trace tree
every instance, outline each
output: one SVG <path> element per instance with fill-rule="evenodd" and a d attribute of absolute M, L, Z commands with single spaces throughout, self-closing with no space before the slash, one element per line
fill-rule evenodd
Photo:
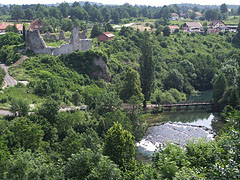
<path fill-rule="evenodd" d="M 99 24 L 95 24 L 92 29 L 91 34 L 91 38 L 94 38 L 98 36 L 103 32 L 103 28 L 101 28 Z"/>
<path fill-rule="evenodd" d="M 16 20 L 23 19 L 25 15 L 23 10 L 22 10 L 21 6 L 17 5 L 14 5 L 11 10 L 11 19 Z"/>
<path fill-rule="evenodd" d="M 133 165 L 134 161 L 135 153 L 134 136 L 130 135 L 132 134 L 125 130 L 124 131 L 121 125 L 117 122 L 118 123 L 114 123 L 113 127 L 110 128 L 107 132 L 105 139 L 105 143 L 103 151 L 105 155 L 109 156 L 111 160 L 112 160 L 122 168 L 124 169 L 128 169 L 129 168 Z"/>
<path fill-rule="evenodd" d="M 163 35 L 166 36 L 170 36 L 170 32 L 171 34 L 170 29 L 170 28 L 166 26 L 163 30 Z"/>
<path fill-rule="evenodd" d="M 18 33 L 18 31 L 16 27 L 16 25 L 8 25 L 5 30 L 7 32 L 11 32 Z"/>
<path fill-rule="evenodd" d="M 17 118 L 10 122 L 8 129 L 9 129 L 9 133 L 7 133 L 8 145 L 12 152 L 17 149 L 21 148 L 26 149 L 24 150 L 30 149 L 33 151 L 37 150 L 43 143 L 42 139 L 44 134 L 42 129 L 40 125 L 33 123 L 29 120 L 25 118 Z"/>
<path fill-rule="evenodd" d="M 78 180 L 92 179 L 93 180 L 104 180 L 121 179 L 121 175 L 120 172 L 122 172 L 118 169 L 117 165 L 112 162 L 108 157 L 104 156 L 99 152 L 94 152 L 89 149 L 83 150 L 85 149 L 81 149 L 77 154 L 73 154 L 71 158 L 70 157 L 64 169 L 64 174 L 67 179 Z"/>
<path fill-rule="evenodd" d="M 153 86 L 154 80 L 154 76 L 155 64 L 154 60 L 152 56 L 152 45 L 150 41 L 148 32 L 146 30 L 143 35 L 143 40 L 141 43 L 141 52 L 142 54 L 139 60 L 140 66 L 140 76 L 142 91 L 144 95 L 143 107 L 146 108 L 146 101 L 148 101 L 150 97 Z"/>
<path fill-rule="evenodd" d="M 240 15 L 240 7 L 238 7 L 237 11 L 237 15 Z"/>
<path fill-rule="evenodd" d="M 55 100 L 49 99 L 45 101 L 40 108 L 39 107 L 38 113 L 48 120 L 51 124 L 57 123 L 56 122 L 56 116 L 58 113 L 59 109 L 59 105 Z"/>
<path fill-rule="evenodd" d="M 133 96 L 137 96 L 142 102 L 144 97 L 142 93 L 141 84 L 140 78 L 138 72 L 132 69 L 129 69 L 125 74 L 124 79 L 124 83 L 120 93 L 121 100 L 122 99 L 126 102 Z"/>
<path fill-rule="evenodd" d="M 15 116 L 26 116 L 28 113 L 30 108 L 28 103 L 25 101 L 21 99 L 15 100 L 17 99 L 12 99 L 10 104 L 11 106 L 10 110 L 14 115 Z"/>
<path fill-rule="evenodd" d="M 176 69 L 171 69 L 168 73 L 166 78 L 164 82 L 165 88 L 166 89 L 174 88 L 180 91 L 184 90 L 183 89 L 184 83 L 184 78 L 182 74 Z"/>
<path fill-rule="evenodd" d="M 219 20 L 220 19 L 220 15 L 218 11 L 216 10 L 210 9 L 206 11 L 204 15 L 205 17 L 205 19 L 209 21 L 210 20 Z"/>
<path fill-rule="evenodd" d="M 14 153 L 14 155 L 5 163 L 7 164 L 7 168 L 6 179 L 16 180 L 21 179 L 26 179 L 24 180 L 33 179 L 51 179 L 53 180 L 64 179 L 63 175 L 61 170 L 56 167 L 55 166 L 52 162 L 49 162 L 49 158 L 44 155 L 43 153 L 37 152 L 33 153 L 29 150 L 24 152 L 24 151 L 19 150 Z"/>
<path fill-rule="evenodd" d="M 33 18 L 33 14 L 34 16 L 33 10 L 29 8 L 28 8 L 23 12 L 25 13 L 25 17 L 24 18 L 28 20 L 32 20 Z"/>
<path fill-rule="evenodd" d="M 117 10 L 115 10 L 117 9 L 113 10 L 111 18 L 115 24 L 118 24 L 120 21 L 120 16 Z"/>
<path fill-rule="evenodd" d="M 222 97 L 228 85 L 227 81 L 223 73 L 220 73 L 215 80 L 213 84 L 213 97 L 214 101 L 218 106 L 219 102 L 219 101 Z"/>
<path fill-rule="evenodd" d="M 65 18 L 61 20 L 61 29 L 64 31 L 71 31 L 73 28 L 73 24 L 72 20 L 68 18 Z"/>
<path fill-rule="evenodd" d="M 223 14 L 228 12 L 228 8 L 226 4 L 225 3 L 221 5 L 220 8 L 221 13 Z"/>

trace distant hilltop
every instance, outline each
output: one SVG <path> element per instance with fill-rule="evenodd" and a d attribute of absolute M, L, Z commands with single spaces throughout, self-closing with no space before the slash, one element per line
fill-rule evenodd
<path fill-rule="evenodd" d="M 207 9 L 205 8 L 210 9 L 208 8 L 213 9 L 220 8 L 220 5 L 202 5 L 198 4 L 184 3 L 181 3 L 177 4 L 170 4 L 166 6 L 172 6 L 176 5 L 180 7 L 186 7 L 190 8 L 197 7 L 200 9 Z M 109 6 L 119 6 L 116 4 L 106 4 L 94 2 L 88 1 L 75 1 L 77 2 L 81 5 L 83 6 L 85 2 L 87 2 L 91 4 L 91 5 L 95 4 L 93 5 L 102 6 L 102 5 Z M 233 9 L 237 9 L 240 5 L 236 5 L 226 4 L 228 7 L 229 8 Z M 62 3 L 55 3 L 51 4 L 45 4 L 43 5 L 50 6 L 58 6 Z M 12 4 L 1 4 L 0 2 L 0 7 L 1 7 L 5 5 L 9 6 Z M 70 5 L 71 5 L 74 3 L 72 2 L 66 2 Z M 144 5 L 138 4 L 140 5 L 135 5 L 138 6 L 147 6 L 149 5 Z M 31 3 L 34 4 L 39 4 L 37 3 Z M 160 7 L 162 6 L 157 6 Z"/>

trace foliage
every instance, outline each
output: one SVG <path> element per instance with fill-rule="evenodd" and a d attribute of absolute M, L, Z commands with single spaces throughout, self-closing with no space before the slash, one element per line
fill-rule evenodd
<path fill-rule="evenodd" d="M 105 155 L 108 155 L 112 161 L 113 161 L 122 168 L 124 169 L 128 169 L 132 168 L 135 159 L 134 158 L 135 154 L 134 137 L 127 130 L 123 130 L 121 125 L 117 122 L 108 130 L 106 136 L 106 140 L 103 151 Z"/>
<path fill-rule="evenodd" d="M 142 91 L 144 95 L 143 107 L 146 108 L 146 101 L 149 100 L 151 93 L 154 81 L 154 74 L 155 64 L 154 60 L 152 56 L 152 47 L 151 43 L 149 39 L 149 35 L 146 30 L 143 35 L 143 40 L 141 45 L 141 49 L 142 55 L 140 58 L 139 63 L 140 61 L 140 76 Z"/>
<path fill-rule="evenodd" d="M 24 116 L 28 115 L 29 110 L 30 108 L 28 102 L 25 101 L 21 99 L 11 99 L 11 104 L 10 102 L 11 107 L 10 110 L 14 115 L 15 116 Z"/>
<path fill-rule="evenodd" d="M 138 97 L 140 101 L 143 101 L 143 95 L 141 91 L 141 84 L 139 75 L 136 70 L 129 69 L 124 76 L 124 83 L 120 93 L 121 100 L 122 98 L 125 102 L 129 100 L 130 100 L 131 97 L 134 96 Z"/>

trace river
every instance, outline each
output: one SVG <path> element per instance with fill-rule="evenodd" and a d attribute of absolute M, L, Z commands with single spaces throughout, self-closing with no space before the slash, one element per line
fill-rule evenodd
<path fill-rule="evenodd" d="M 144 137 L 140 142 L 136 143 L 137 151 L 145 156 L 149 156 L 161 145 L 165 145 L 168 143 L 172 143 L 177 144 L 182 147 L 190 140 L 202 138 L 206 138 L 208 140 L 213 140 L 216 133 L 221 126 L 221 122 L 217 121 L 216 115 L 206 110 L 196 110 L 193 109 L 189 110 L 184 110 L 173 112 L 166 112 L 148 117 L 147 122 L 151 125 L 148 129 Z M 197 98 L 204 99 L 205 103 L 211 96 L 209 92 L 205 92 L 200 95 L 196 95 Z M 191 101 L 194 102 L 194 99 L 191 95 Z"/>

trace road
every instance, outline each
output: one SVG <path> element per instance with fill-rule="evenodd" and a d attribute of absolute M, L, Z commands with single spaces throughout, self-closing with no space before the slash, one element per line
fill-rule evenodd
<path fill-rule="evenodd" d="M 3 68 L 6 74 L 4 78 L 4 86 L 2 87 L 3 89 L 7 87 L 8 86 L 12 87 L 13 86 L 17 85 L 17 81 L 12 77 L 9 75 L 8 70 L 8 66 L 7 66 L 4 64 L 0 64 L 0 68 L 1 66 L 2 70 Z"/>

